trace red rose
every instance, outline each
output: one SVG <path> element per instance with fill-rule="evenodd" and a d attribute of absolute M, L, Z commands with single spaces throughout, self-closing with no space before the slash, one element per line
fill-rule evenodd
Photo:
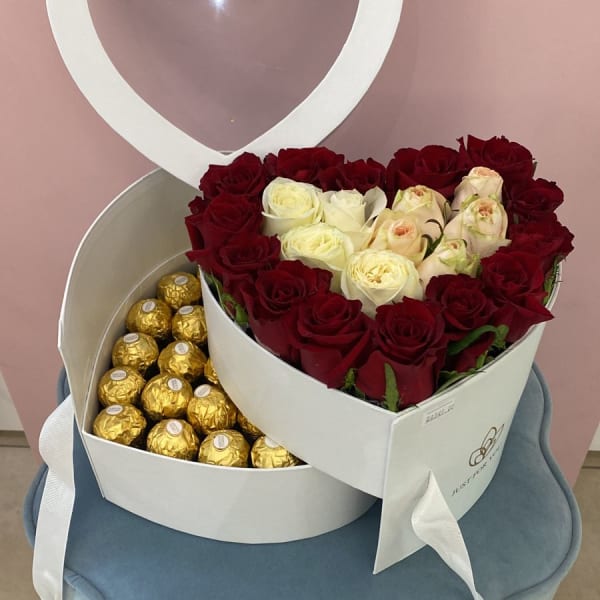
<path fill-rule="evenodd" d="M 506 338 L 508 342 L 514 342 L 521 338 L 532 325 L 551 319 L 553 315 L 543 306 L 542 302 L 546 294 L 543 287 L 545 277 L 543 272 L 541 259 L 533 254 L 517 251 L 513 251 L 507 247 L 506 251 L 498 252 L 481 260 L 482 269 L 481 278 L 487 292 L 499 307 L 494 317 L 494 325 L 504 324 L 509 327 L 509 332 Z"/>
<path fill-rule="evenodd" d="M 408 148 L 400 149 L 395 153 L 386 170 L 386 190 L 389 202 L 393 202 L 397 191 L 416 185 L 424 185 L 436 190 L 447 198 L 451 198 L 457 185 L 468 171 L 464 160 L 456 150 L 438 145 L 429 145 L 419 150 Z"/>
<path fill-rule="evenodd" d="M 211 165 L 200 181 L 200 189 L 203 193 L 205 199 L 211 200 L 222 193 L 226 193 L 236 196 L 242 195 L 251 198 L 259 198 L 266 184 L 266 175 L 261 159 L 253 154 L 245 152 L 228 165 Z"/>
<path fill-rule="evenodd" d="M 457 275 L 444 275 L 433 277 L 426 288 L 425 298 L 440 305 L 445 324 L 445 330 L 449 341 L 457 341 L 462 339 L 471 332 L 481 327 L 492 323 L 496 307 L 492 301 L 485 292 L 481 280 L 462 274 Z M 475 366 L 478 358 L 489 349 L 495 338 L 494 333 L 486 333 L 459 354 L 450 358 L 447 365 L 449 370 L 466 371 Z"/>
<path fill-rule="evenodd" d="M 343 163 L 345 157 L 324 147 L 313 148 L 283 149 L 278 152 L 277 156 L 270 154 L 265 157 L 265 168 L 270 178 L 283 177 L 300 182 L 310 183 L 319 186 L 319 173 L 323 170 Z"/>
<path fill-rule="evenodd" d="M 485 166 L 498 172 L 504 179 L 505 188 L 510 188 L 513 183 L 527 180 L 533 178 L 534 166 L 533 157 L 528 149 L 518 143 L 509 141 L 506 137 L 493 137 L 488 140 L 482 140 L 469 135 L 465 146 L 463 138 L 458 139 L 460 156 L 467 162 L 469 169 L 476 166 Z"/>
<path fill-rule="evenodd" d="M 249 324 L 257 340 L 275 354 L 288 362 L 295 363 L 298 359 L 297 352 L 290 345 L 288 326 L 283 321 L 304 299 L 319 292 L 328 291 L 333 274 L 326 270 L 309 268 L 299 261 L 281 261 L 271 270 L 259 273 L 255 282 L 242 286 L 240 290 L 248 315 Z"/>
<path fill-rule="evenodd" d="M 386 381 L 385 376 L 385 365 L 389 364 L 394 372 L 400 399 L 397 409 L 418 403 L 428 397 L 434 392 L 438 375 L 444 360 L 447 342 L 444 332 L 444 321 L 436 305 L 404 297 L 399 304 L 378 306 L 375 321 L 374 350 L 363 366 L 358 369 L 356 381 L 357 387 L 374 400 L 382 401 L 385 396 Z"/>
<path fill-rule="evenodd" d="M 550 270 L 556 260 L 563 260 L 573 249 L 572 241 L 574 237 L 567 227 L 561 224 L 556 218 L 535 222 L 527 222 L 509 226 L 508 234 L 512 244 L 504 250 L 527 252 L 536 255 L 541 259 L 542 269 L 545 274 Z"/>
<path fill-rule="evenodd" d="M 233 236 L 245 232 L 255 233 L 261 230 L 262 216 L 259 206 L 246 196 L 237 196 L 227 193 L 223 193 L 210 202 L 198 198 L 190 203 L 190 207 L 195 213 L 187 216 L 185 221 L 193 249 L 217 248 L 227 241 Z"/>
<path fill-rule="evenodd" d="M 384 188 L 385 170 L 384 166 L 371 158 L 365 160 L 360 160 L 349 162 L 322 170 L 319 174 L 319 187 L 325 191 L 338 190 L 356 190 L 364 195 L 370 189 L 377 187 Z"/>
<path fill-rule="evenodd" d="M 441 308 L 441 313 L 446 323 L 446 333 L 450 342 L 462 339 L 467 333 L 491 322 L 491 318 L 497 307 L 485 293 L 482 281 L 463 274 L 456 275 L 444 275 L 433 277 L 426 288 L 425 298 L 439 304 Z"/>
<path fill-rule="evenodd" d="M 362 307 L 360 301 L 347 299 L 341 295 L 330 292 L 321 292 L 306 299 L 298 307 L 295 319 L 288 319 L 288 324 L 291 344 L 298 352 L 300 364 L 304 372 L 324 383 L 329 387 L 338 388 L 343 385 L 345 376 L 349 369 L 354 368 L 364 360 L 369 349 L 371 335 L 370 330 L 371 320 L 361 311 Z"/>
<path fill-rule="evenodd" d="M 252 232 L 242 232 L 219 247 L 194 250 L 187 253 L 189 259 L 198 263 L 205 272 L 210 273 L 217 277 L 223 285 L 224 290 L 233 296 L 238 302 L 242 303 L 242 296 L 240 292 L 240 286 L 245 282 L 252 282 L 260 271 L 273 268 L 279 261 L 280 243 L 276 237 L 268 237 Z"/>
<path fill-rule="evenodd" d="M 530 180 L 512 185 L 508 191 L 504 202 L 511 222 L 536 221 L 553 218 L 554 212 L 563 201 L 564 197 L 562 190 L 555 183 L 542 179 Z"/>

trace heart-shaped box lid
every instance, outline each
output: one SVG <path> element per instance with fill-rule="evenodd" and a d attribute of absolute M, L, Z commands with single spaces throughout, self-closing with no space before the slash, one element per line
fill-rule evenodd
<path fill-rule="evenodd" d="M 403 0 L 359 0 L 353 24 L 341 51 L 326 75 L 310 94 L 279 122 L 257 138 L 239 149 L 226 153 L 212 149 L 184 132 L 161 115 L 137 94 L 117 70 L 105 50 L 94 25 L 88 0 L 47 0 L 47 9 L 52 30 L 64 63 L 83 94 L 99 114 L 111 127 L 145 156 L 178 178 L 195 188 L 209 164 L 228 164 L 245 151 L 262 155 L 286 147 L 316 146 L 347 117 L 365 94 L 378 72 L 393 40 L 400 17 Z"/>

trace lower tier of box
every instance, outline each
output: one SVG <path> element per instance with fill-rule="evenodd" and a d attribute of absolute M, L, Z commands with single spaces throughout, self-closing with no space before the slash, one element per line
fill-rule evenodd
<path fill-rule="evenodd" d="M 425 548 L 375 577 L 371 575 L 380 515 L 379 502 L 359 520 L 332 533 L 296 542 L 258 546 L 219 542 L 180 533 L 144 520 L 102 499 L 83 448 L 77 438 L 74 456 L 77 494 L 66 557 L 65 574 L 78 599 L 141 597 L 150 600 L 167 597 L 194 597 L 198 594 L 216 599 L 273 597 L 293 600 L 342 598 L 346 600 L 461 599 L 470 597 L 462 582 L 447 568 L 430 548 Z M 581 539 L 579 514 L 572 493 L 548 450 L 550 399 L 541 374 L 534 368 L 527 383 L 494 480 L 478 502 L 460 522 L 473 565 L 477 587 L 484 598 L 549 598 L 574 562 Z M 25 524 L 30 540 L 34 539 L 38 508 L 45 479 L 45 468 L 41 469 L 25 501 Z"/>

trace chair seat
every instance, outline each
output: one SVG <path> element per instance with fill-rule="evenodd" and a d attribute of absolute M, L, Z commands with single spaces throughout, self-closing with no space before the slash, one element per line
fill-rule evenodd
<path fill-rule="evenodd" d="M 65 580 L 78 599 L 122 599 L 207 598 L 214 600 L 267 598 L 293 600 L 454 600 L 471 598 L 466 586 L 444 564 L 431 548 L 427 547 L 376 576 L 371 574 L 376 549 L 381 506 L 378 501 L 362 518 L 338 530 L 315 538 L 283 544 L 249 545 L 220 542 L 192 536 L 155 524 L 125 511 L 102 498 L 80 439 L 76 434 L 74 454 L 76 497 L 65 562 Z M 549 451 L 550 397 L 540 372 L 534 366 L 522 396 L 495 478 L 473 508 L 459 522 L 471 557 L 477 588 L 485 600 L 514 599 L 534 600 L 551 598 L 577 556 L 581 538 L 580 516 L 573 495 Z M 26 497 L 24 514 L 26 533 L 32 543 L 47 469 L 42 466 Z M 59 382 L 59 399 L 66 397 L 68 390 L 64 374 Z"/>

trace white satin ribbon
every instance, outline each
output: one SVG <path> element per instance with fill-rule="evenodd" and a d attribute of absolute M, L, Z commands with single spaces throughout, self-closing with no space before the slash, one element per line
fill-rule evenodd
<path fill-rule="evenodd" d="M 447 565 L 465 582 L 475 600 L 483 600 L 482 596 L 476 590 L 472 568 L 468 552 L 458 524 L 448 506 L 440 489 L 434 474 L 430 471 L 427 489 L 414 508 L 411 518 L 411 524 L 416 535 L 425 543 L 433 548 Z"/>
<path fill-rule="evenodd" d="M 39 510 L 36 530 L 32 571 L 34 587 L 41 600 L 63 600 L 63 579 L 64 563 L 69 529 L 75 497 L 73 458 L 73 438 L 74 410 L 72 398 L 70 394 L 51 414 L 43 425 L 39 441 L 40 453 L 48 467 L 48 471 Z"/>

